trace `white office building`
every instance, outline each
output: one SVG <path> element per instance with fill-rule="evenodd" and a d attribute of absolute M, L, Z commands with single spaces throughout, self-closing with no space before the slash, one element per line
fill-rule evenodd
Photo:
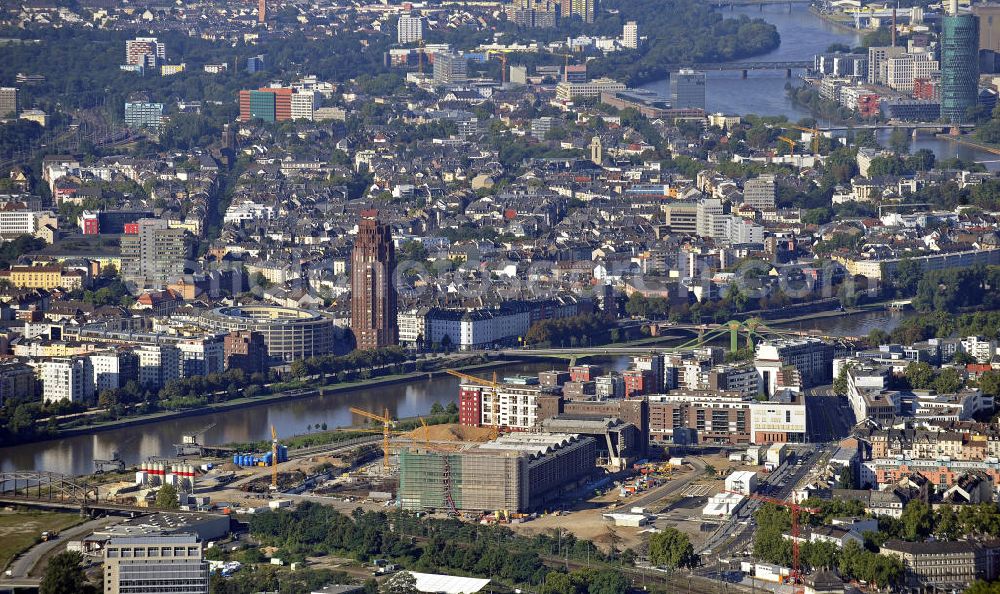
<path fill-rule="evenodd" d="M 191 534 L 155 535 L 114 537 L 109 540 L 104 551 L 104 594 L 143 594 L 155 592 L 161 594 L 209 594 L 209 570 L 207 562 L 203 558 L 202 548 L 196 535 Z"/>
<path fill-rule="evenodd" d="M 638 26 L 636 21 L 627 21 L 623 27 L 622 46 L 631 49 L 636 49 L 638 46 L 639 37 L 638 30 Z"/>
<path fill-rule="evenodd" d="M 397 42 L 402 45 L 419 42 L 423 39 L 424 19 L 420 16 L 407 13 L 400 16 L 397 22 Z"/>
<path fill-rule="evenodd" d="M 294 120 L 304 120 L 313 121 L 314 117 L 316 98 L 316 92 L 305 90 L 299 90 L 291 95 L 291 118 Z"/>
<path fill-rule="evenodd" d="M 160 388 L 168 382 L 179 378 L 181 368 L 180 350 L 174 345 L 142 345 L 134 351 L 139 358 L 139 382 L 143 387 Z"/>
<path fill-rule="evenodd" d="M 61 401 L 72 402 L 88 402 L 93 396 L 93 369 L 90 364 L 89 357 L 79 356 L 75 357 L 58 358 L 41 362 L 41 377 L 43 384 L 43 403 L 53 403 Z"/>

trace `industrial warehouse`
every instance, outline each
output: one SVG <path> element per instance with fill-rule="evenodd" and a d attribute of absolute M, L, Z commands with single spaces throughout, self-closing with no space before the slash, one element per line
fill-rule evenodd
<path fill-rule="evenodd" d="M 474 511 L 505 510 L 511 512 L 521 512 L 533 509 L 588 481 L 596 471 L 596 441 L 592 438 L 569 434 L 547 433 L 514 433 L 480 444 L 464 444 L 455 452 L 429 447 L 404 448 L 399 455 L 399 498 L 402 508 L 411 510 Z"/>

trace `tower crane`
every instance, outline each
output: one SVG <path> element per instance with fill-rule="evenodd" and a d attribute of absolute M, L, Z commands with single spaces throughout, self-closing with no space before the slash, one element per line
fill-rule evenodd
<path fill-rule="evenodd" d="M 386 408 L 381 416 L 374 413 L 353 407 L 350 407 L 350 412 L 359 415 L 368 419 L 383 423 L 383 454 L 384 452 L 383 466 L 387 471 L 390 467 L 390 458 L 391 454 L 390 447 L 390 438 L 395 421 L 390 416 L 388 409 Z"/>
<path fill-rule="evenodd" d="M 564 82 L 568 81 L 568 71 L 569 61 L 572 56 L 571 54 L 553 53 L 552 55 L 564 57 L 564 61 L 563 80 Z"/>
<path fill-rule="evenodd" d="M 783 129 L 792 129 L 804 132 L 808 132 L 812 134 L 811 143 L 811 147 L 814 154 L 819 154 L 819 147 L 820 131 L 816 128 L 812 128 L 789 124 L 778 126 Z"/>
<path fill-rule="evenodd" d="M 798 584 L 801 580 L 800 561 L 800 546 L 799 542 L 800 530 L 799 517 L 802 512 L 814 514 L 820 513 L 820 509 L 801 505 L 792 501 L 779 499 L 757 494 L 747 494 L 734 491 L 727 491 L 746 496 L 752 499 L 790 509 L 791 521 L 792 551 L 793 555 L 790 579 L 792 586 L 792 594 L 799 592 Z"/>
<path fill-rule="evenodd" d="M 778 139 L 780 141 L 788 144 L 792 155 L 794 155 L 795 148 L 796 144 L 796 141 L 787 137 L 783 136 L 779 136 Z"/>
<path fill-rule="evenodd" d="M 448 374 L 475 384 L 492 388 L 493 392 L 492 397 L 491 431 L 488 439 L 493 440 L 498 437 L 500 432 L 499 419 L 500 415 L 499 394 L 499 386 L 495 372 L 493 373 L 492 380 L 488 380 L 475 376 L 452 370 L 445 370 Z"/>

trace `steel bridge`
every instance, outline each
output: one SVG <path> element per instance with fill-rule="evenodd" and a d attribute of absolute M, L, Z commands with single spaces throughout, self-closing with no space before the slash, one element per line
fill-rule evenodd
<path fill-rule="evenodd" d="M 76 505 L 83 507 L 98 503 L 98 496 L 96 487 L 79 482 L 72 477 L 57 473 L 33 471 L 13 471 L 0 473 L 0 495 L 4 498 L 21 498 L 40 501 L 58 502 Z"/>

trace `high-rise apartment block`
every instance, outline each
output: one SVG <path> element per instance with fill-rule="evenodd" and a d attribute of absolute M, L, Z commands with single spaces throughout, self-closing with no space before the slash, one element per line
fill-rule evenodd
<path fill-rule="evenodd" d="M 514 0 L 507 8 L 508 18 L 520 27 L 533 28 L 551 28 L 556 26 L 560 8 L 559 3 L 554 0 Z"/>
<path fill-rule="evenodd" d="M 224 339 L 225 366 L 226 370 L 235 369 L 242 369 L 245 373 L 250 374 L 267 371 L 269 358 L 267 345 L 263 334 L 255 331 L 234 331 L 227 334 Z"/>
<path fill-rule="evenodd" d="M 773 210 L 775 206 L 776 193 L 775 178 L 773 175 L 762 175 L 756 178 L 747 180 L 744 186 L 744 203 L 755 209 L 762 210 Z"/>
<path fill-rule="evenodd" d="M 185 261 L 190 257 L 191 244 L 186 230 L 179 228 L 170 228 L 167 221 L 158 219 L 140 219 L 136 224 L 136 234 L 126 234 L 121 237 L 122 267 L 123 276 L 127 281 L 134 282 L 143 286 L 162 287 L 184 274 Z"/>
<path fill-rule="evenodd" d="M 467 60 L 462 54 L 447 52 L 435 53 L 434 59 L 433 72 L 433 80 L 436 85 L 448 85 L 464 83 L 467 79 Z"/>
<path fill-rule="evenodd" d="M 868 62 L 867 81 L 871 84 L 884 84 L 886 75 L 887 61 L 891 58 L 898 57 L 906 54 L 906 49 L 901 47 L 869 47 Z"/>
<path fill-rule="evenodd" d="M 561 0 L 561 17 L 566 18 L 576 16 L 588 23 L 593 23 L 596 12 L 596 0 Z"/>
<path fill-rule="evenodd" d="M 81 356 L 56 358 L 42 362 L 40 371 L 43 387 L 43 402 L 48 404 L 61 401 L 77 403 L 90 401 L 94 396 L 93 371 L 89 358 Z"/>
<path fill-rule="evenodd" d="M 126 41 L 125 54 L 126 64 L 153 68 L 165 60 L 165 44 L 158 42 L 157 38 L 153 37 L 141 37 Z"/>
<path fill-rule="evenodd" d="M 622 47 L 633 49 L 638 48 L 639 37 L 637 21 L 627 21 L 623 27 Z"/>
<path fill-rule="evenodd" d="M 313 121 L 314 117 L 316 101 L 316 92 L 307 90 L 298 90 L 292 94 L 290 99 L 291 119 L 296 120 L 304 120 Z"/>
<path fill-rule="evenodd" d="M 18 112 L 18 89 L 14 87 L 0 87 L 0 118 L 3 118 L 11 116 L 16 116 Z"/>
<path fill-rule="evenodd" d="M 682 69 L 678 72 L 670 74 L 671 107 L 675 109 L 691 108 L 706 109 L 706 77 L 704 72 L 700 72 L 689 69 Z"/>
<path fill-rule="evenodd" d="M 423 38 L 424 20 L 423 16 L 407 13 L 401 15 L 397 22 L 397 40 L 399 44 L 406 44 L 420 42 Z"/>
<path fill-rule="evenodd" d="M 364 210 L 361 215 L 351 261 L 351 287 L 352 291 L 351 312 L 351 325 L 358 349 L 369 350 L 398 344 L 397 308 L 397 293 L 392 281 L 395 268 L 395 249 L 389 225 L 378 221 L 378 210 Z"/>
<path fill-rule="evenodd" d="M 161 594 L 209 594 L 209 567 L 203 557 L 202 548 L 196 536 L 191 534 L 172 534 L 118 537 L 109 539 L 104 551 L 104 594 L 136 594 L 154 592 Z"/>
<path fill-rule="evenodd" d="M 125 102 L 124 115 L 124 120 L 126 127 L 138 129 L 139 128 L 146 128 L 158 131 L 162 124 L 163 104 L 137 101 L 133 102 Z"/>
<path fill-rule="evenodd" d="M 247 58 L 246 65 L 246 72 L 252 74 L 263 71 L 265 66 L 265 62 L 264 55 L 258 55 Z"/>
<path fill-rule="evenodd" d="M 950 14 L 942 18 L 941 31 L 941 116 L 944 120 L 955 123 L 967 121 L 969 109 L 976 106 L 978 94 L 978 62 L 979 26 L 977 17 L 972 14 L 957 14 L 957 4 L 953 0 Z"/>

